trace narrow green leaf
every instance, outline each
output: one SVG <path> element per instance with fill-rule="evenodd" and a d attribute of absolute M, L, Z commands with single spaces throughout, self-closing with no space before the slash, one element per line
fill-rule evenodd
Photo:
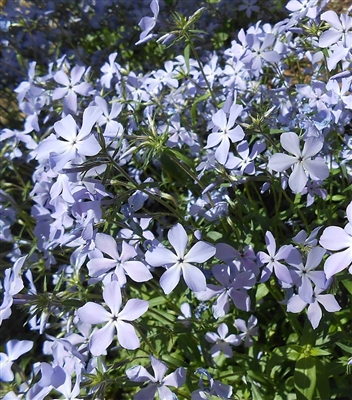
<path fill-rule="evenodd" d="M 342 283 L 351 295 L 352 295 L 352 281 L 350 280 L 343 280 Z"/>
<path fill-rule="evenodd" d="M 207 100 L 210 96 L 210 93 L 207 93 L 197 98 L 194 102 L 191 108 L 191 112 L 192 122 L 194 124 L 196 124 L 197 120 L 197 105 L 199 102 Z"/>
<path fill-rule="evenodd" d="M 330 397 L 330 393 L 329 376 L 326 368 L 324 364 L 318 359 L 316 359 L 317 377 L 317 391 L 319 394 L 319 398 L 321 399 L 325 399 L 323 398 L 329 399 Z"/>
<path fill-rule="evenodd" d="M 345 196 L 341 195 L 333 195 L 331 198 L 332 201 L 340 201 L 345 200 Z"/>
<path fill-rule="evenodd" d="M 174 154 L 177 158 L 178 159 L 182 161 L 187 165 L 190 167 L 192 167 L 192 163 L 189 157 L 188 157 L 184 154 L 174 149 L 167 149 L 166 153 L 169 152 Z"/>
<path fill-rule="evenodd" d="M 81 301 L 76 299 L 67 299 L 69 300 L 64 300 L 62 301 L 62 305 L 65 307 L 72 308 L 70 307 L 77 308 L 81 307 L 85 304 Z"/>
<path fill-rule="evenodd" d="M 188 75 L 190 72 L 190 61 L 189 63 L 190 57 L 190 44 L 187 44 L 184 50 L 184 57 L 187 70 Z"/>
<path fill-rule="evenodd" d="M 252 399 L 255 400 L 264 400 L 264 398 L 258 387 L 256 382 L 250 377 L 247 374 L 247 378 L 250 383 L 251 383 L 252 395 Z"/>
<path fill-rule="evenodd" d="M 338 346 L 345 351 L 350 354 L 352 354 L 352 347 L 350 346 L 345 345 L 339 342 L 336 342 L 337 347 Z"/>
<path fill-rule="evenodd" d="M 260 283 L 257 288 L 256 295 L 256 302 L 260 301 L 263 298 L 269 293 L 269 289 L 268 288 L 265 284 L 266 283 Z"/>
<path fill-rule="evenodd" d="M 313 357 L 320 356 L 327 356 L 331 354 L 331 352 L 318 348 L 314 347 L 311 350 L 311 354 Z"/>
<path fill-rule="evenodd" d="M 178 368 L 179 367 L 183 367 L 184 365 L 184 360 L 181 358 L 177 358 L 173 356 L 167 355 L 164 354 L 162 357 L 162 361 L 164 361 L 169 364 L 170 364 L 170 366 Z"/>
<path fill-rule="evenodd" d="M 215 231 L 211 231 L 207 233 L 206 236 L 208 238 L 215 242 L 216 242 L 221 239 L 222 239 L 223 235 L 224 234 Z"/>
<path fill-rule="evenodd" d="M 297 398 L 297 400 L 312 400 L 313 398 L 316 386 L 316 361 L 314 357 L 309 356 L 300 358 L 296 363 L 294 375 L 294 380 Z"/>
<path fill-rule="evenodd" d="M 53 290 L 53 293 L 54 295 L 58 293 L 62 284 L 65 274 L 65 272 L 64 270 L 61 274 L 59 279 Z"/>
<path fill-rule="evenodd" d="M 174 322 L 175 318 L 173 315 L 167 312 L 161 310 L 157 310 L 150 308 L 148 311 L 148 312 L 153 314 L 153 318 L 163 324 L 165 324 L 169 325 L 169 324 Z"/>
<path fill-rule="evenodd" d="M 160 296 L 153 298 L 149 300 L 148 298 L 149 304 L 149 308 L 152 308 L 158 305 L 165 304 L 166 302 L 166 301 L 165 297 Z"/>

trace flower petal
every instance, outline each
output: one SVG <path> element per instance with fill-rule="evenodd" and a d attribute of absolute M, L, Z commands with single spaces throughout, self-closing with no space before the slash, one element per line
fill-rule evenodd
<path fill-rule="evenodd" d="M 288 312 L 297 313 L 301 312 L 306 306 L 308 304 L 302 300 L 299 295 L 294 295 L 294 296 L 290 298 L 287 304 L 287 310 Z"/>
<path fill-rule="evenodd" d="M 8 341 L 6 347 L 9 358 L 13 361 L 17 360 L 20 356 L 27 352 L 31 350 L 33 346 L 33 341 L 25 340 L 19 340 L 16 339 Z"/>
<path fill-rule="evenodd" d="M 270 231 L 267 231 L 265 235 L 265 240 L 268 252 L 268 254 L 272 257 L 274 257 L 276 252 L 276 243 L 275 239 L 273 235 Z"/>
<path fill-rule="evenodd" d="M 303 166 L 301 162 L 298 162 L 294 167 L 293 171 L 289 178 L 289 185 L 293 192 L 296 193 L 301 193 L 307 182 L 308 178 L 304 170 Z"/>
<path fill-rule="evenodd" d="M 126 370 L 126 374 L 129 379 L 135 382 L 144 382 L 149 380 L 154 381 L 154 377 L 147 371 L 145 367 L 139 365 L 130 368 Z"/>
<path fill-rule="evenodd" d="M 177 285 L 179 282 L 182 270 L 180 265 L 176 264 L 163 273 L 163 274 L 160 279 L 160 284 L 165 294 L 169 294 Z M 205 286 L 204 289 L 202 290 L 205 290 Z"/>
<path fill-rule="evenodd" d="M 282 172 L 286 170 L 291 167 L 291 166 L 297 162 L 297 158 L 286 154 L 281 153 L 277 153 L 271 156 L 268 164 L 268 168 L 275 171 L 280 172 Z"/>
<path fill-rule="evenodd" d="M 141 389 L 133 398 L 133 400 L 152 400 L 155 398 L 155 394 L 157 390 L 157 384 L 151 383 L 153 384 L 150 384 L 146 387 Z"/>
<path fill-rule="evenodd" d="M 70 85 L 70 81 L 68 77 L 65 72 L 61 71 L 56 72 L 54 76 L 54 80 L 58 83 L 64 86 L 68 86 L 67 87 Z"/>
<path fill-rule="evenodd" d="M 317 267 L 320 263 L 323 257 L 326 252 L 326 250 L 321 247 L 317 246 L 317 247 L 312 248 L 308 254 L 306 264 L 306 269 L 310 271 L 311 270 Z"/>
<path fill-rule="evenodd" d="M 223 129 L 225 128 L 227 124 L 227 120 L 226 115 L 223 110 L 220 109 L 220 110 L 215 113 L 212 118 L 212 123 L 213 121 L 214 125 L 221 129 Z"/>
<path fill-rule="evenodd" d="M 188 242 L 188 238 L 185 230 L 182 225 L 178 223 L 168 231 L 168 238 L 170 243 L 173 247 L 175 250 L 178 257 L 183 259 Z"/>
<path fill-rule="evenodd" d="M 179 368 L 165 377 L 163 380 L 163 382 L 165 385 L 174 387 L 178 388 L 184 384 L 186 380 L 186 371 L 183 367 L 179 367 Z"/>
<path fill-rule="evenodd" d="M 339 250 L 343 249 L 347 247 L 352 247 L 352 237 L 343 229 L 340 227 L 332 226 L 325 229 L 319 241 L 320 245 L 329 250 Z"/>
<path fill-rule="evenodd" d="M 340 310 L 341 308 L 340 306 L 333 295 L 331 294 L 326 294 L 324 295 L 318 295 L 316 298 L 317 301 L 323 305 L 325 309 L 329 312 L 335 312 Z"/>
<path fill-rule="evenodd" d="M 130 350 L 135 350 L 135 349 L 140 347 L 140 342 L 133 326 L 130 324 L 120 320 L 119 319 L 116 323 L 117 329 L 117 337 L 120 344 L 123 348 Z"/>
<path fill-rule="evenodd" d="M 98 304 L 91 302 L 89 302 L 77 310 L 77 314 L 79 318 L 82 322 L 94 325 L 94 324 L 98 324 L 106 322 L 110 320 L 112 316 L 110 312 L 109 312 L 102 306 Z"/>
<path fill-rule="evenodd" d="M 138 282 L 144 282 L 149 280 L 153 277 L 148 268 L 148 267 L 141 262 L 139 261 L 127 261 L 122 264 L 122 265 L 125 270 L 127 274 L 133 281 Z"/>
<path fill-rule="evenodd" d="M 117 316 L 119 313 L 121 307 L 122 301 L 122 299 L 120 285 L 117 281 L 111 281 L 111 282 L 107 284 L 104 288 L 103 293 L 103 297 L 105 302 L 111 310 L 113 316 Z"/>
<path fill-rule="evenodd" d="M 77 133 L 77 126 L 75 121 L 71 115 L 68 115 L 62 119 L 54 124 L 54 129 L 58 136 L 63 138 L 68 141 L 73 141 L 76 139 Z M 51 150 L 55 150 L 55 148 Z"/>
<path fill-rule="evenodd" d="M 352 262 L 352 250 L 349 248 L 341 252 L 336 253 L 330 256 L 326 261 L 324 265 L 324 270 L 327 279 L 331 278 L 334 275 L 348 267 L 349 267 Z"/>
<path fill-rule="evenodd" d="M 127 321 L 133 321 L 138 318 L 145 313 L 148 309 L 149 305 L 148 301 L 144 300 L 136 299 L 131 299 L 129 300 L 128 300 L 124 308 L 118 315 L 118 319 L 124 320 Z"/>
<path fill-rule="evenodd" d="M 322 180 L 326 179 L 329 175 L 329 169 L 328 167 L 323 160 L 317 159 L 313 160 L 305 160 L 303 161 L 303 165 L 313 178 L 317 179 Z"/>
<path fill-rule="evenodd" d="M 206 149 L 211 148 L 219 144 L 221 140 L 222 136 L 218 132 L 209 134 L 207 139 L 207 143 L 205 147 Z"/>
<path fill-rule="evenodd" d="M 280 139 L 281 144 L 284 149 L 290 153 L 295 155 L 297 157 L 301 157 L 300 142 L 298 135 L 296 133 L 292 132 L 285 132 L 281 134 Z"/>
<path fill-rule="evenodd" d="M 118 263 L 114 260 L 105 258 L 97 258 L 99 257 L 91 259 L 87 264 L 87 267 L 89 272 L 89 276 L 93 277 L 97 277 L 107 272 L 111 269 L 115 267 Z"/>
<path fill-rule="evenodd" d="M 161 385 L 161 386 L 159 385 L 157 389 L 158 391 L 159 398 L 163 400 L 174 400 L 175 398 L 174 394 L 167 386 Z"/>
<path fill-rule="evenodd" d="M 206 261 L 210 258 L 215 255 L 216 251 L 216 247 L 212 245 L 203 241 L 199 241 L 201 242 L 198 242 L 192 247 L 184 258 L 184 262 L 191 263 L 195 262 L 200 263 L 202 263 Z"/>
<path fill-rule="evenodd" d="M 164 377 L 166 372 L 168 368 L 166 364 L 165 364 L 161 361 L 157 359 L 151 355 L 150 358 L 152 367 L 154 372 L 155 378 L 156 381 L 161 382 Z"/>
<path fill-rule="evenodd" d="M 206 280 L 204 275 L 201 271 L 201 270 L 191 264 L 186 263 L 188 264 L 183 264 L 182 270 L 184 279 L 187 285 L 192 291 L 197 292 L 206 290 Z"/>
<path fill-rule="evenodd" d="M 282 281 L 286 283 L 292 283 L 292 278 L 290 273 L 287 267 L 283 264 L 279 262 L 275 261 L 274 264 L 274 271 L 277 278 Z"/>
<path fill-rule="evenodd" d="M 115 239 L 109 235 L 102 233 L 97 233 L 95 242 L 98 249 L 107 254 L 115 260 L 119 260 L 120 258 L 117 248 L 117 244 Z"/>
<path fill-rule="evenodd" d="M 90 351 L 94 356 L 98 356 L 104 353 L 109 346 L 113 340 L 115 331 L 115 328 L 112 322 L 107 324 L 102 328 L 94 331 L 90 339 L 89 346 Z"/>
<path fill-rule="evenodd" d="M 317 138 L 313 137 L 309 137 L 306 141 L 303 148 L 302 155 L 303 158 L 306 159 L 316 155 L 322 148 L 323 146 L 323 141 Z"/>
<path fill-rule="evenodd" d="M 178 259 L 177 255 L 176 255 L 170 250 L 164 247 L 158 247 L 150 249 L 145 255 L 145 258 L 146 262 L 152 266 L 156 267 L 168 264 L 173 264 L 177 263 Z"/>
<path fill-rule="evenodd" d="M 223 136 L 219 146 L 218 147 L 215 152 L 215 157 L 218 162 L 223 165 L 225 164 L 227 159 L 230 147 L 230 141 L 228 137 L 227 136 Z"/>
<path fill-rule="evenodd" d="M 303 274 L 301 278 L 302 278 L 302 282 L 298 289 L 298 293 L 302 300 L 307 303 L 311 303 L 312 302 L 313 290 L 312 285 L 310 280 L 307 276 L 306 274 Z"/>

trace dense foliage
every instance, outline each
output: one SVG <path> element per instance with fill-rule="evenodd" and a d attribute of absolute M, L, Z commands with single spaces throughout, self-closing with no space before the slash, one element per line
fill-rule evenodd
<path fill-rule="evenodd" d="M 1 341 L 0 365 L 1 395 L 4 400 L 19 399 L 174 399 L 350 399 L 352 352 L 352 280 L 352 18 L 347 10 L 337 14 L 326 1 L 312 0 L 266 1 L 246 0 L 162 1 L 78 0 L 36 1 L 24 2 L 7 1 L 0 17 L 1 43 L 1 178 L 0 201 L 1 279 L 2 300 L 0 307 Z"/>

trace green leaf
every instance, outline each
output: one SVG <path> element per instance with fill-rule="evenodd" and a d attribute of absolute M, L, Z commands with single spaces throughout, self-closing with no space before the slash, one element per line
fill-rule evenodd
<path fill-rule="evenodd" d="M 215 231 L 211 231 L 207 233 L 206 232 L 206 237 L 210 239 L 215 242 L 216 242 L 221 239 L 222 239 L 223 235 L 222 233 Z"/>
<path fill-rule="evenodd" d="M 342 283 L 351 295 L 352 295 L 352 280 L 343 280 Z"/>
<path fill-rule="evenodd" d="M 255 400 L 264 400 L 264 398 L 258 387 L 256 382 L 250 377 L 247 374 L 247 378 L 250 383 L 251 383 L 252 395 L 252 399 Z"/>
<path fill-rule="evenodd" d="M 260 283 L 258 286 L 256 293 L 256 302 L 260 301 L 263 298 L 269 293 L 269 289 L 268 288 L 264 283 Z"/>
<path fill-rule="evenodd" d="M 181 358 L 177 358 L 173 356 L 167 355 L 164 354 L 162 357 L 162 361 L 164 361 L 169 364 L 171 364 L 169 365 L 176 368 L 180 367 L 183 367 L 184 365 L 184 360 Z"/>
<path fill-rule="evenodd" d="M 160 296 L 153 298 L 149 300 L 148 298 L 149 304 L 149 308 L 152 308 L 158 305 L 160 305 L 166 303 L 166 301 L 165 297 L 161 296 Z"/>
<path fill-rule="evenodd" d="M 175 316 L 167 312 L 160 310 L 156 310 L 151 308 L 147 311 L 152 314 L 153 314 L 153 318 L 163 324 L 169 325 L 170 323 L 172 324 L 175 320 Z"/>
<path fill-rule="evenodd" d="M 194 102 L 191 108 L 191 112 L 192 122 L 194 124 L 196 124 L 197 120 L 197 104 L 202 101 L 205 100 L 206 100 L 211 96 L 210 93 L 207 93 L 197 98 Z"/>
<path fill-rule="evenodd" d="M 318 359 L 316 359 L 317 377 L 317 391 L 319 394 L 319 398 L 322 399 L 326 398 L 329 399 L 330 397 L 330 393 L 329 376 L 326 368 L 324 364 Z"/>
<path fill-rule="evenodd" d="M 187 44 L 184 50 L 184 55 L 185 63 L 187 70 L 188 75 L 190 71 L 190 61 L 189 63 L 190 57 L 190 44 Z"/>
<path fill-rule="evenodd" d="M 294 375 L 294 380 L 297 398 L 297 400 L 312 400 L 313 398 L 316 386 L 316 362 L 315 358 L 311 356 L 306 357 L 302 356 L 296 363 Z"/>
<path fill-rule="evenodd" d="M 302 346 L 290 344 L 290 345 L 287 346 L 300 354 L 303 354 L 304 350 L 304 348 Z"/>
<path fill-rule="evenodd" d="M 188 157 L 184 154 L 174 149 L 168 149 L 164 152 L 168 153 L 169 152 L 174 154 L 177 158 L 178 159 L 182 161 L 187 165 L 192 168 L 192 163 L 190 157 Z"/>
<path fill-rule="evenodd" d="M 78 308 L 83 306 L 85 304 L 81 301 L 76 299 L 70 299 L 62 301 L 62 305 L 65 307 L 72 308 Z"/>
<path fill-rule="evenodd" d="M 333 195 L 331 198 L 332 201 L 341 201 L 345 200 L 345 196 L 341 195 Z"/>
<path fill-rule="evenodd" d="M 339 342 L 336 342 L 337 347 L 338 346 L 345 351 L 350 354 L 352 354 L 352 347 L 345 345 Z"/>
<path fill-rule="evenodd" d="M 331 352 L 318 348 L 314 347 L 311 350 L 311 354 L 313 357 L 320 356 L 327 356 L 331 354 Z"/>

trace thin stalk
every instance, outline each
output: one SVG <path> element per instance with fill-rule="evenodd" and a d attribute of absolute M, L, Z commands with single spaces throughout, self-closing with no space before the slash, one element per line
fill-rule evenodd
<path fill-rule="evenodd" d="M 169 157 L 181 168 L 195 181 L 196 181 L 202 190 L 203 192 L 205 188 L 204 186 L 198 178 L 197 176 L 196 176 L 188 169 L 181 163 L 180 163 L 178 159 L 171 154 L 169 152 Z M 216 206 L 215 205 L 209 193 L 207 192 L 206 194 L 212 207 Z"/>
<path fill-rule="evenodd" d="M 204 72 L 201 61 L 195 48 L 189 35 L 187 33 L 187 40 L 189 44 L 193 54 L 198 64 L 202 75 L 205 81 L 207 88 L 208 89 L 210 93 L 215 106 L 217 107 L 217 101 L 213 92 L 211 88 L 207 78 Z"/>
<path fill-rule="evenodd" d="M 296 210 L 304 224 L 306 231 L 309 231 L 309 225 L 307 220 L 299 207 L 295 207 L 295 205 L 291 198 L 288 196 L 285 190 L 282 190 L 284 196 L 288 202 L 289 202 L 292 207 L 293 205 L 293 210 Z"/>

